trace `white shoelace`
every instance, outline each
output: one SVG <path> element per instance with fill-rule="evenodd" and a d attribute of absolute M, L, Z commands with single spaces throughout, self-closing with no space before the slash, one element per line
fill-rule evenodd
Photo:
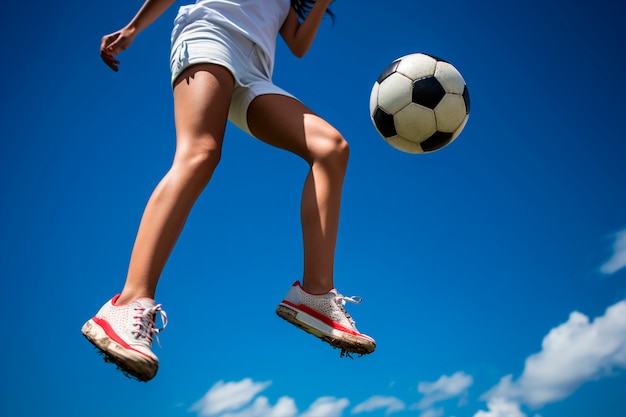
<path fill-rule="evenodd" d="M 356 327 L 356 323 L 348 312 L 344 308 L 346 301 L 355 304 L 359 304 L 362 302 L 362 298 L 359 296 L 352 296 L 348 297 L 340 294 L 336 294 L 335 301 L 353 326 Z"/>
<path fill-rule="evenodd" d="M 136 313 L 133 317 L 135 321 L 134 326 L 136 327 L 132 332 L 138 340 L 140 338 L 145 338 L 150 345 L 153 340 L 153 336 L 154 334 L 160 347 L 161 345 L 157 334 L 164 330 L 167 325 L 167 313 L 162 309 L 161 303 L 151 308 L 147 309 L 139 307 L 134 308 Z M 160 328 L 156 328 L 156 313 L 159 312 L 163 326 Z"/>

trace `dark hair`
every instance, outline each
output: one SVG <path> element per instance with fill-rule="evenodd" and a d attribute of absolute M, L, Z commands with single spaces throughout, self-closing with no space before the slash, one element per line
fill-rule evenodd
<path fill-rule="evenodd" d="M 294 10 L 299 18 L 303 20 L 305 18 L 315 2 L 315 0 L 291 0 L 291 5 Z M 331 10 L 327 8 L 326 12 L 331 18 L 334 21 L 335 16 Z"/>

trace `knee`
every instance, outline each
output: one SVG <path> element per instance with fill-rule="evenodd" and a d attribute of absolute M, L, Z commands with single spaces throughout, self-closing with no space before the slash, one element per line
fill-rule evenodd
<path fill-rule="evenodd" d="M 221 147 L 217 142 L 210 140 L 205 141 L 195 141 L 193 145 L 182 146 L 177 149 L 174 160 L 174 166 L 184 173 L 199 179 L 205 179 L 208 181 L 219 163 L 221 156 Z"/>
<path fill-rule="evenodd" d="M 312 152 L 313 154 L 313 163 L 322 164 L 329 168 L 345 170 L 348 162 L 350 150 L 349 145 L 345 138 L 338 131 L 329 132 L 329 133 L 322 138 L 318 139 L 317 143 Z"/>

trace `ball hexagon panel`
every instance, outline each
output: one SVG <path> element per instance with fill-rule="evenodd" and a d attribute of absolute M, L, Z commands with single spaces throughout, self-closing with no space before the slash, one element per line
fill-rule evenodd
<path fill-rule="evenodd" d="M 470 112 L 470 98 L 468 89 L 466 84 L 466 87 L 465 85 L 463 93 L 462 95 L 465 102 L 466 108 L 466 112 L 468 116 Z"/>
<path fill-rule="evenodd" d="M 394 114 L 411 102 L 411 86 L 412 80 L 399 73 L 395 72 L 386 77 L 380 84 L 378 88 L 378 107 L 391 114 Z"/>
<path fill-rule="evenodd" d="M 394 148 L 407 153 L 416 154 L 424 153 L 423 149 L 419 143 L 412 142 L 405 139 L 399 136 L 392 136 L 394 137 L 387 138 L 386 142 Z"/>
<path fill-rule="evenodd" d="M 435 72 L 437 64 L 437 60 L 429 55 L 419 53 L 419 54 L 408 55 L 399 59 L 395 69 L 395 71 L 403 74 L 412 80 L 415 80 L 429 76 L 432 76 Z"/>
<path fill-rule="evenodd" d="M 435 115 L 437 122 L 437 130 L 443 132 L 448 132 L 452 133 L 456 131 L 465 119 L 467 114 L 466 112 L 465 101 L 461 95 L 453 94 L 446 94 L 434 110 Z"/>
<path fill-rule="evenodd" d="M 439 80 L 442 86 L 447 93 L 452 93 L 462 95 L 465 88 L 466 84 L 460 73 L 450 64 L 446 62 L 441 61 L 437 63 L 437 67 L 434 73 L 435 77 Z"/>
<path fill-rule="evenodd" d="M 469 115 L 466 115 L 464 119 L 458 129 L 453 133 L 452 140 L 456 139 L 463 130 L 469 118 Z"/>
<path fill-rule="evenodd" d="M 378 105 L 378 93 L 380 84 L 377 82 L 375 82 L 370 95 L 369 108 L 370 112 L 370 116 L 373 115 Z"/>
<path fill-rule="evenodd" d="M 417 104 L 411 103 L 398 112 L 393 116 L 396 130 L 398 135 L 412 142 L 418 143 L 426 139 L 436 132 L 437 128 L 435 114 L 433 110 L 427 108 Z"/>

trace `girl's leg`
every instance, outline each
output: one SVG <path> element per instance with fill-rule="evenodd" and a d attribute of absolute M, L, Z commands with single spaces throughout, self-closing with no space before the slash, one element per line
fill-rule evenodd
<path fill-rule="evenodd" d="M 176 127 L 176 150 L 172 166 L 155 189 L 144 211 L 132 253 L 126 282 L 121 295 L 117 302 L 123 305 L 141 297 L 153 298 L 160 275 L 173 248 L 195 201 L 209 181 L 219 161 L 230 102 L 235 82 L 230 72 L 221 66 L 209 64 L 199 64 L 186 69 L 177 80 L 174 89 L 174 104 Z"/>
<path fill-rule="evenodd" d="M 349 150 L 347 142 L 335 128 L 315 114 L 302 103 L 292 98 L 280 95 L 263 95 L 256 98 L 251 104 L 248 111 L 248 122 L 251 132 L 262 141 L 298 155 L 308 162 L 310 169 L 304 185 L 301 204 L 301 215 L 304 249 L 304 260 L 303 289 L 314 294 L 323 294 L 334 288 L 333 270 L 343 182 L 348 160 Z"/>

